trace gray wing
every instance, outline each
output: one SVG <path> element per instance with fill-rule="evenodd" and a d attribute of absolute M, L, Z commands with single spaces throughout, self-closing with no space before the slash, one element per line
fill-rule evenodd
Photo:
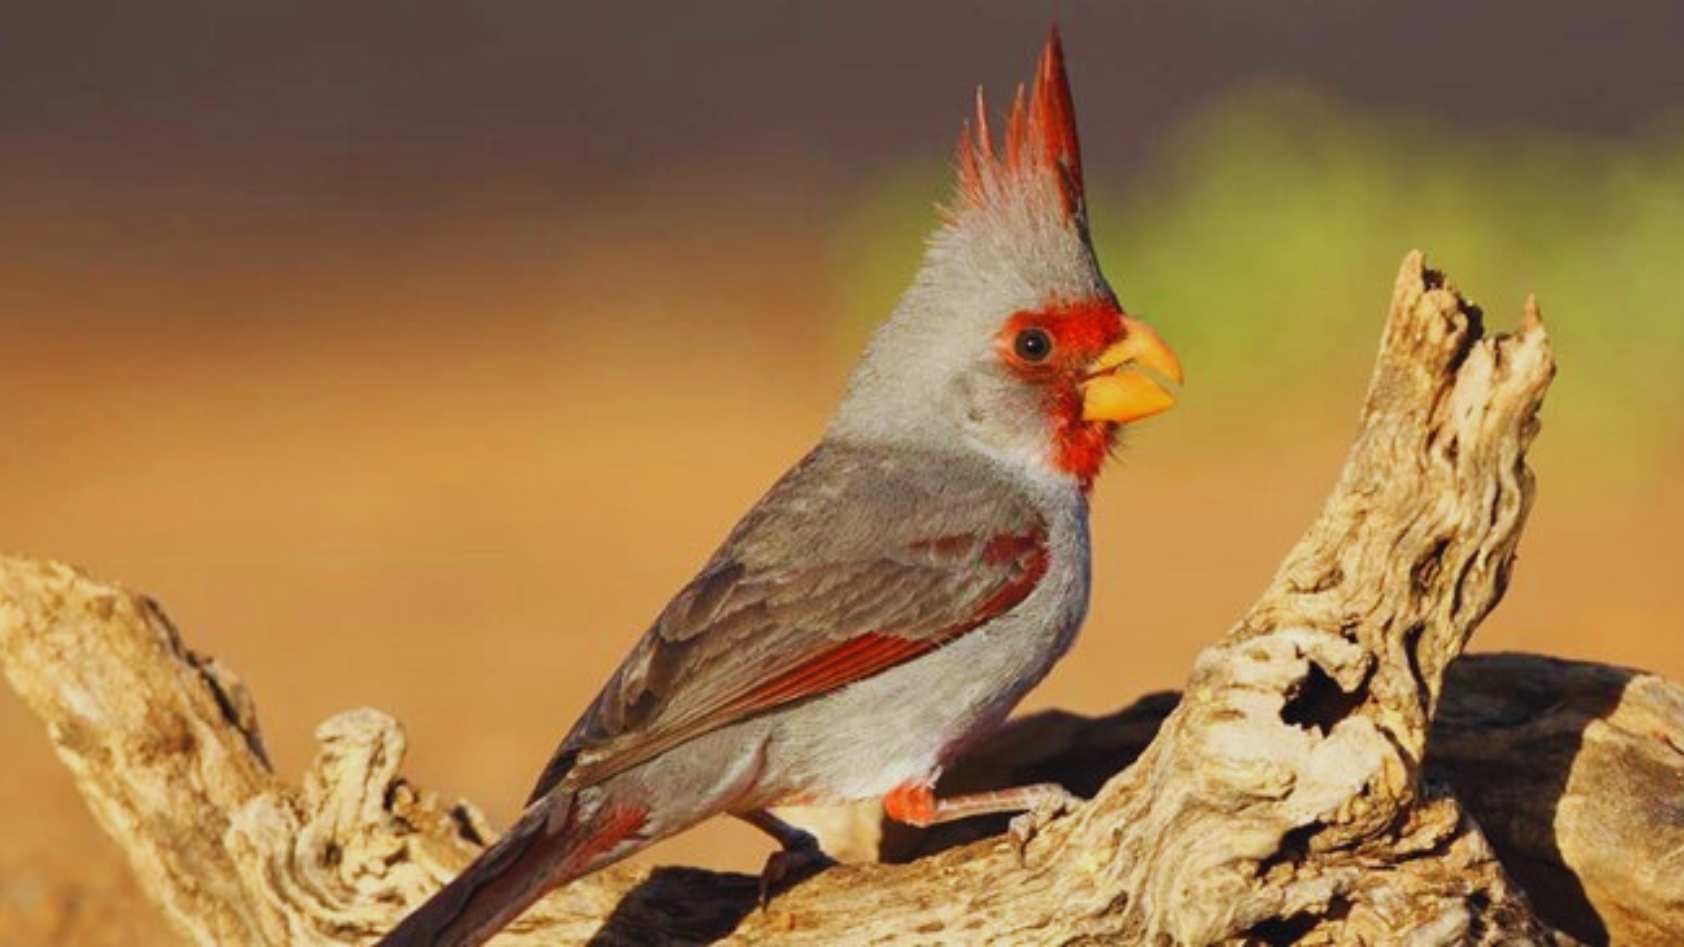
<path fill-rule="evenodd" d="M 640 640 L 572 731 L 540 778 L 533 799 L 565 780 L 571 786 L 592 784 L 644 762 L 664 750 L 741 719 L 835 690 L 921 655 L 1012 609 L 1035 588 L 1047 568 L 1046 523 L 1028 499 L 976 462 L 950 458 L 885 458 L 823 446 L 791 470 L 744 519 L 697 577 L 678 594 Z"/>

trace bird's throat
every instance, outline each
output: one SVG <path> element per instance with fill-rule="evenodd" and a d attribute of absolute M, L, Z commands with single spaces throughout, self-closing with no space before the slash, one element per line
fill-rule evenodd
<path fill-rule="evenodd" d="M 1106 422 L 1087 421 L 1081 418 L 1079 407 L 1074 413 L 1060 417 L 1056 423 L 1054 462 L 1060 470 L 1077 478 L 1085 492 L 1091 490 L 1092 484 L 1112 450 L 1116 438 L 1117 426 Z"/>

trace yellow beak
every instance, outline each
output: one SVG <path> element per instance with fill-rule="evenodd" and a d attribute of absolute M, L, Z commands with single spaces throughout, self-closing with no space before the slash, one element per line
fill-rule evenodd
<path fill-rule="evenodd" d="M 1125 315 L 1122 319 L 1124 337 L 1101 354 L 1089 368 L 1089 375 L 1082 383 L 1084 420 L 1125 424 L 1163 412 L 1175 404 L 1175 397 L 1164 383 L 1165 378 L 1179 387 L 1184 378 L 1179 360 L 1157 334 L 1145 324 Z"/>

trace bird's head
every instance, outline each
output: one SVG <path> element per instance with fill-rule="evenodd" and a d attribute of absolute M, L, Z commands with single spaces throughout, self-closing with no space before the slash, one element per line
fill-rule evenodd
<path fill-rule="evenodd" d="M 976 450 L 1027 468 L 1033 475 L 1069 479 L 1087 489 L 1113 446 L 1119 427 L 1167 409 L 1175 402 L 1167 384 L 1183 380 L 1178 360 L 1150 328 L 1124 311 L 1098 267 L 1089 238 L 1079 145 L 1059 37 L 1055 28 L 1044 49 L 1032 91 L 1019 88 L 1006 122 L 1004 140 L 997 148 L 979 89 L 975 121 L 960 134 L 957 193 L 928 245 L 922 268 L 889 321 L 879 330 L 855 373 L 830 431 L 833 437 Z"/>

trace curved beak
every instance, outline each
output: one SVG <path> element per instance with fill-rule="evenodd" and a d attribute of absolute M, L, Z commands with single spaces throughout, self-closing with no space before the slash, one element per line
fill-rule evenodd
<path fill-rule="evenodd" d="M 1122 317 L 1123 338 L 1105 350 L 1089 367 L 1087 376 L 1081 383 L 1084 419 L 1125 424 L 1163 412 L 1176 404 L 1168 383 L 1180 386 L 1185 378 L 1179 360 L 1157 334 L 1143 322 L 1126 315 Z"/>

